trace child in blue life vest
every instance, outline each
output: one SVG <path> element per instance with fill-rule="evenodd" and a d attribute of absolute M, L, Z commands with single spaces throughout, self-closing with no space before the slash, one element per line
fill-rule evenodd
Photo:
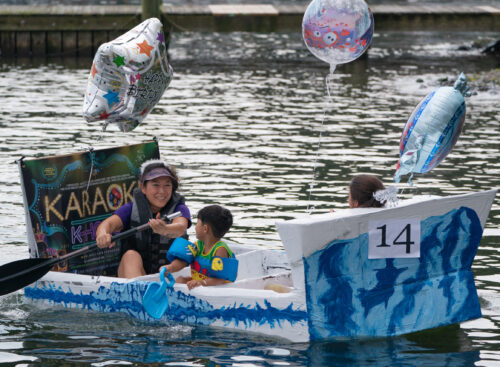
<path fill-rule="evenodd" d="M 195 229 L 197 240 L 194 244 L 182 238 L 176 239 L 167 253 L 167 257 L 171 264 L 164 266 L 167 273 L 174 273 L 181 270 L 189 264 L 191 268 L 191 277 L 181 276 L 177 277 L 176 282 L 187 284 L 188 289 L 192 289 L 199 286 L 213 286 L 236 280 L 237 270 L 237 261 L 229 247 L 221 239 L 232 226 L 233 220 L 231 212 L 227 209 L 218 205 L 210 205 L 203 208 L 199 211 L 197 216 L 198 220 Z"/>

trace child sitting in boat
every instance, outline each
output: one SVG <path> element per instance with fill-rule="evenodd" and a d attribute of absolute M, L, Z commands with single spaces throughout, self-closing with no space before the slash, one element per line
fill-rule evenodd
<path fill-rule="evenodd" d="M 194 244 L 182 238 L 176 239 L 167 253 L 167 257 L 170 263 L 164 267 L 168 273 L 175 273 L 190 264 L 191 268 L 191 277 L 181 276 L 177 277 L 176 282 L 187 284 L 188 289 L 192 289 L 199 286 L 214 286 L 235 280 L 237 273 L 237 265 L 238 263 L 229 247 L 221 239 L 232 226 L 233 220 L 231 212 L 227 209 L 218 205 L 211 205 L 203 208 L 199 211 L 197 216 L 198 220 L 195 229 L 197 240 Z"/>
<path fill-rule="evenodd" d="M 349 184 L 349 193 L 348 202 L 350 208 L 384 207 L 387 203 L 391 205 L 397 201 L 397 191 L 396 187 L 392 186 L 386 189 L 381 180 L 374 175 L 370 174 L 361 174 L 354 177 Z"/>

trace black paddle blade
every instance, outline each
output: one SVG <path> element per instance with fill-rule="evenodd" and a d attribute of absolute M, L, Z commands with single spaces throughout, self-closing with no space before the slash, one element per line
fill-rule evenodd
<path fill-rule="evenodd" d="M 0 296 L 13 292 L 31 284 L 45 275 L 56 264 L 71 258 L 93 250 L 98 247 L 96 241 L 92 244 L 69 253 L 58 258 L 33 258 L 16 261 L 0 266 Z M 128 230 L 111 237 L 112 242 L 122 238 L 131 236 L 138 232 L 149 228 L 149 223 Z M 169 221 L 181 215 L 181 212 L 175 212 L 161 219 Z"/>
<path fill-rule="evenodd" d="M 31 284 L 45 275 L 54 265 L 53 259 L 49 258 L 30 258 L 16 261 L 0 266 L 0 295 L 4 295 L 13 292 Z"/>

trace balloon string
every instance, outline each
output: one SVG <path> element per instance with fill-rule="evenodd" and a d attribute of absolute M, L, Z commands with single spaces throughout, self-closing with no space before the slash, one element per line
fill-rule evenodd
<path fill-rule="evenodd" d="M 91 164 L 88 181 L 86 191 L 88 191 L 90 184 L 93 172 L 94 164 L 94 160 L 95 154 L 93 148 L 94 147 L 89 147 L 89 154 L 90 156 Z"/>
<path fill-rule="evenodd" d="M 102 126 L 102 128 L 98 137 L 97 140 L 99 142 L 103 140 L 104 134 L 106 131 L 107 125 L 108 127 L 109 122 L 105 120 Z"/>
<path fill-rule="evenodd" d="M 315 183 L 316 168 L 318 163 L 322 137 L 324 128 L 324 123 L 329 105 L 333 102 L 332 101 L 330 90 L 331 85 L 333 78 L 333 74 L 337 65 L 331 64 L 330 67 L 330 73 L 325 77 L 325 81 L 328 98 L 327 99 L 322 118 L 319 134 L 317 146 L 316 153 L 313 166 L 313 170 L 309 190 L 309 195 L 308 199 L 307 210 L 306 210 L 308 214 L 312 214 L 315 208 L 310 205 L 312 193 Z"/>

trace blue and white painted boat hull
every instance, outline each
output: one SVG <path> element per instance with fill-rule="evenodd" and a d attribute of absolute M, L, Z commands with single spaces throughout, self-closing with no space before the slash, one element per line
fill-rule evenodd
<path fill-rule="evenodd" d="M 482 317 L 471 268 L 496 191 L 491 191 L 440 198 L 430 197 L 411 200 L 389 209 L 352 209 L 280 222 L 276 224 L 286 251 L 278 251 L 240 246 L 235 248 L 240 264 L 237 282 L 216 287 L 199 287 L 189 291 L 185 285 L 179 284 L 166 291 L 170 307 L 160 320 L 154 320 L 142 308 L 142 298 L 149 283 L 158 280 L 157 274 L 132 280 L 52 272 L 25 289 L 25 296 L 29 301 L 48 307 L 59 305 L 64 307 L 109 312 L 123 312 L 139 319 L 158 323 L 175 322 L 222 327 L 281 337 L 297 342 L 334 338 L 380 337 L 404 334 Z"/>
<path fill-rule="evenodd" d="M 304 293 L 292 289 L 291 276 L 284 251 L 237 247 L 236 252 L 240 262 L 239 278 L 236 282 L 215 287 L 199 287 L 189 291 L 185 284 L 175 284 L 173 289 L 165 290 L 169 305 L 166 313 L 158 320 L 151 317 L 143 308 L 142 299 L 150 282 L 159 282 L 158 274 L 138 278 L 131 280 L 121 278 L 94 276 L 66 273 L 50 272 L 40 280 L 25 289 L 25 297 L 31 302 L 44 307 L 61 306 L 65 308 L 89 310 L 101 312 L 123 312 L 135 318 L 156 323 L 160 325 L 171 322 L 213 326 L 253 332 L 280 337 L 293 336 L 293 340 L 301 342 L 309 340 L 307 317 Z M 242 273 L 248 274 L 246 278 L 240 279 Z M 286 292 L 280 294 L 271 288 Z"/>

